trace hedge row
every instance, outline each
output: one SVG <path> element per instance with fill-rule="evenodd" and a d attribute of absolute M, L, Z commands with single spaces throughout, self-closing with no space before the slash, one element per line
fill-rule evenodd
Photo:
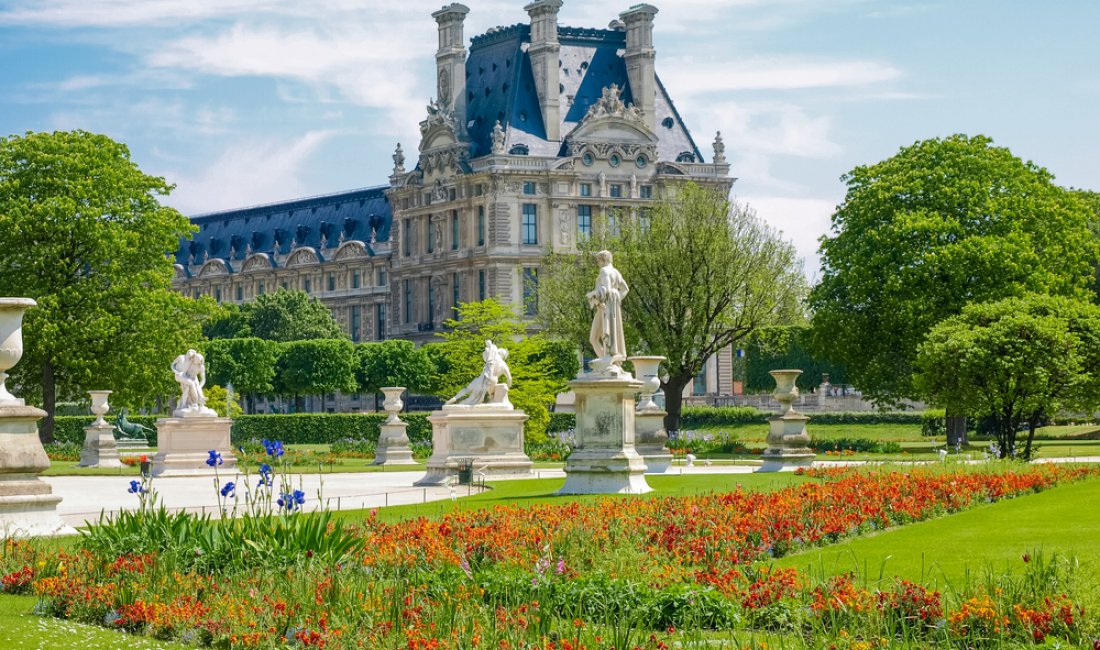
<path fill-rule="evenodd" d="M 682 412 L 681 427 L 686 430 L 702 427 L 725 426 L 744 424 L 766 424 L 767 420 L 772 414 L 750 407 L 685 407 Z M 842 412 L 810 413 L 813 424 L 906 424 L 921 425 L 923 421 L 921 412 Z M 560 432 L 575 428 L 575 415 L 571 413 L 552 413 L 548 431 L 552 433 Z"/>
<path fill-rule="evenodd" d="M 386 414 L 371 413 L 367 414 L 304 414 L 282 415 L 246 415 L 235 418 L 231 432 L 233 444 L 237 444 L 254 438 L 280 440 L 286 444 L 328 444 L 344 438 L 366 439 L 376 443 L 380 433 L 380 426 L 386 419 Z M 85 435 L 83 429 L 93 421 L 92 416 L 60 416 L 55 419 L 55 441 L 83 444 Z M 400 416 L 408 425 L 407 434 L 412 442 L 431 443 L 431 425 L 427 420 L 428 413 L 405 413 Z M 128 421 L 141 423 L 155 431 L 156 416 L 129 416 Z M 149 443 L 156 443 L 154 434 Z"/>

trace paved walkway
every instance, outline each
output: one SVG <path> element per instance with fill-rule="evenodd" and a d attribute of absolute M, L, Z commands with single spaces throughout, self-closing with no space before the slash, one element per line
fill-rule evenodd
<path fill-rule="evenodd" d="M 305 509 L 314 510 L 321 507 L 322 501 L 331 510 L 366 509 L 397 505 L 418 504 L 457 498 L 475 493 L 477 489 L 466 486 L 444 487 L 417 487 L 412 484 L 423 476 L 423 470 L 361 473 L 345 473 L 293 475 L 293 488 L 304 491 L 307 499 Z M 112 512 L 137 508 L 138 498 L 127 492 L 131 476 L 48 476 L 42 477 L 62 499 L 58 507 L 59 514 L 67 524 L 78 527 L 90 520 L 95 521 L 102 511 Z M 219 501 L 213 475 L 163 477 L 154 480 L 154 487 L 160 502 L 167 508 L 219 514 Z M 721 474 L 752 473 L 757 465 L 700 464 L 693 466 L 674 465 L 665 475 L 688 474 Z M 529 478 L 564 478 L 565 474 L 562 469 L 541 469 L 533 472 Z M 1100 457 L 1044 458 L 1038 462 L 1081 462 L 1100 463 Z M 222 473 L 222 486 L 228 480 L 238 484 L 243 509 L 244 476 Z M 866 461 L 817 461 L 814 466 L 821 467 L 862 464 Z"/>

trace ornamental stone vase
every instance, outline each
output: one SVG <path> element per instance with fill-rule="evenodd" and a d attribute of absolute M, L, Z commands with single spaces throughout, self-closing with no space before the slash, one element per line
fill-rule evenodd
<path fill-rule="evenodd" d="M 406 389 L 402 387 L 385 387 L 381 389 L 385 396 L 383 407 L 389 414 L 388 418 L 381 426 L 373 465 L 412 465 L 417 463 L 413 458 L 409 439 L 406 432 L 407 424 L 399 418 L 398 414 L 403 407 L 403 403 L 400 397 Z"/>
<path fill-rule="evenodd" d="M 102 426 L 106 424 L 104 417 L 109 410 L 108 396 L 113 392 L 109 390 L 90 390 L 88 393 L 91 399 L 91 404 L 90 411 L 98 417 L 93 423 L 94 426 Z"/>
<path fill-rule="evenodd" d="M 635 410 L 634 420 L 635 426 L 635 449 L 642 458 L 649 474 L 667 472 L 671 467 L 673 457 L 667 447 L 668 435 L 664 425 L 664 419 L 667 413 L 656 404 L 653 399 L 660 387 L 659 366 L 666 358 L 662 356 L 635 356 L 628 358 L 633 364 L 637 378 L 643 383 L 639 402 Z"/>
<path fill-rule="evenodd" d="M 113 392 L 108 390 L 94 390 L 88 392 L 91 398 L 91 412 L 98 417 L 93 423 L 84 428 L 85 438 L 78 467 L 118 468 L 122 466 L 114 433 L 114 426 L 105 420 L 104 415 L 109 411 L 108 396 Z"/>
<path fill-rule="evenodd" d="M 633 363 L 636 378 L 644 383 L 637 408 L 638 411 L 659 410 L 659 406 L 654 401 L 654 397 L 660 388 L 659 367 L 661 362 L 665 361 L 667 357 L 659 356 L 634 356 L 627 358 Z"/>
<path fill-rule="evenodd" d="M 36 305 L 34 300 L 23 298 L 0 298 L 0 538 L 75 533 L 60 519 L 56 508 L 61 498 L 52 494 L 52 487 L 40 479 L 39 474 L 50 467 L 50 461 L 39 439 L 36 422 L 47 414 L 40 409 L 26 406 L 24 400 L 13 396 L 4 385 L 8 371 L 20 360 L 23 351 L 22 330 L 23 312 Z"/>
<path fill-rule="evenodd" d="M 769 433 L 766 440 L 767 447 L 761 458 L 763 462 L 758 472 L 775 472 L 811 466 L 815 455 L 809 447 L 810 437 L 806 430 L 806 424 L 809 418 L 793 410 L 793 402 L 798 396 L 798 389 L 795 383 L 802 370 L 775 370 L 770 372 L 777 385 L 773 395 L 781 405 L 780 414 L 769 419 Z"/>
<path fill-rule="evenodd" d="M 383 409 L 388 413 L 387 424 L 393 424 L 401 421 L 398 415 L 404 405 L 400 397 L 406 389 L 405 387 L 384 387 L 379 390 L 385 395 L 385 399 L 383 403 Z"/>

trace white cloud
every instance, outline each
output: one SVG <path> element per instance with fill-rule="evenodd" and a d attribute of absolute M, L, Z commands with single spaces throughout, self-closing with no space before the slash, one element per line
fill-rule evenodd
<path fill-rule="evenodd" d="M 820 262 L 817 252 L 819 243 L 818 239 L 829 231 L 831 216 L 838 202 L 822 198 L 794 198 L 774 196 L 738 196 L 737 200 L 748 205 L 756 211 L 757 215 L 770 225 L 782 231 L 784 237 L 792 241 L 798 254 L 805 262 L 804 271 L 808 279 L 812 281 L 816 280 L 820 273 Z"/>
<path fill-rule="evenodd" d="M 289 144 L 277 139 L 263 140 L 254 139 L 229 143 L 221 155 L 197 175 L 169 171 L 162 174 L 178 185 L 168 203 L 187 214 L 219 210 L 295 198 L 310 193 L 301 180 L 301 176 L 310 159 L 327 140 L 336 134 L 332 131 L 310 131 Z"/>
<path fill-rule="evenodd" d="M 896 79 L 901 75 L 900 71 L 892 66 L 874 61 L 753 57 L 749 58 L 700 61 L 685 57 L 669 57 L 666 63 L 658 63 L 659 71 L 664 82 L 676 88 L 678 97 L 703 95 L 736 91 L 779 90 L 791 90 L 866 86 Z"/>

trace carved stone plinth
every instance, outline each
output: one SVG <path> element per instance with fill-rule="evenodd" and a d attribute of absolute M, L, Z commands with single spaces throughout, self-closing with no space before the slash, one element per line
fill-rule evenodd
<path fill-rule="evenodd" d="M 400 420 L 394 423 L 385 423 L 381 425 L 379 438 L 376 449 L 375 458 L 372 464 L 385 466 L 398 465 L 413 465 L 417 464 L 413 457 L 409 439 L 406 432 L 408 424 Z"/>
<path fill-rule="evenodd" d="M 154 476 L 191 475 L 205 473 L 213 473 L 214 469 L 206 463 L 211 449 L 222 454 L 223 464 L 218 467 L 218 471 L 231 471 L 236 464 L 236 459 L 232 452 L 231 435 L 232 420 L 228 418 L 194 416 L 183 418 L 162 418 L 157 420 L 157 452 L 153 459 L 151 471 Z"/>
<path fill-rule="evenodd" d="M 0 406 L 0 538 L 68 534 L 75 534 L 75 530 L 65 524 L 57 513 L 57 506 L 62 498 L 53 494 L 51 486 L 40 479 L 38 475 L 50 466 L 50 461 L 39 439 L 36 422 L 47 415 L 43 410 L 21 404 L 22 400 L 11 398 Z"/>
<path fill-rule="evenodd" d="M 667 447 L 668 436 L 664 426 L 665 411 L 658 409 L 648 409 L 635 412 L 635 446 L 638 453 L 642 458 L 647 467 L 646 472 L 651 474 L 668 472 L 674 458 Z"/>
<path fill-rule="evenodd" d="M 588 373 L 569 383 L 576 396 L 576 447 L 565 464 L 566 480 L 558 494 L 607 494 L 612 493 L 641 494 L 652 490 L 645 479 L 646 464 L 635 448 L 635 409 L 634 396 L 642 387 L 642 382 L 635 380 L 627 373 L 621 372 L 604 374 Z"/>
<path fill-rule="evenodd" d="M 769 372 L 778 383 L 773 395 L 781 405 L 781 414 L 775 417 L 769 418 L 769 433 L 766 440 L 767 447 L 761 458 L 763 463 L 757 472 L 774 472 L 812 466 L 815 454 L 809 447 L 810 437 L 806 430 L 806 424 L 810 418 L 794 411 L 792 404 L 799 394 L 796 381 L 802 370 L 775 370 Z"/>
<path fill-rule="evenodd" d="M 105 422 L 101 424 L 93 424 L 84 428 L 85 434 L 85 439 L 78 467 L 118 468 L 122 466 L 119 455 L 117 443 L 114 434 L 114 426 Z"/>
<path fill-rule="evenodd" d="M 433 429 L 433 453 L 427 464 L 427 474 L 415 485 L 438 485 L 447 482 L 450 477 L 458 474 L 459 466 L 466 462 L 472 462 L 474 472 L 495 476 L 525 476 L 530 474 L 533 463 L 524 451 L 524 438 L 523 425 L 529 417 L 521 410 L 485 404 L 476 406 L 448 405 L 428 417 Z"/>

